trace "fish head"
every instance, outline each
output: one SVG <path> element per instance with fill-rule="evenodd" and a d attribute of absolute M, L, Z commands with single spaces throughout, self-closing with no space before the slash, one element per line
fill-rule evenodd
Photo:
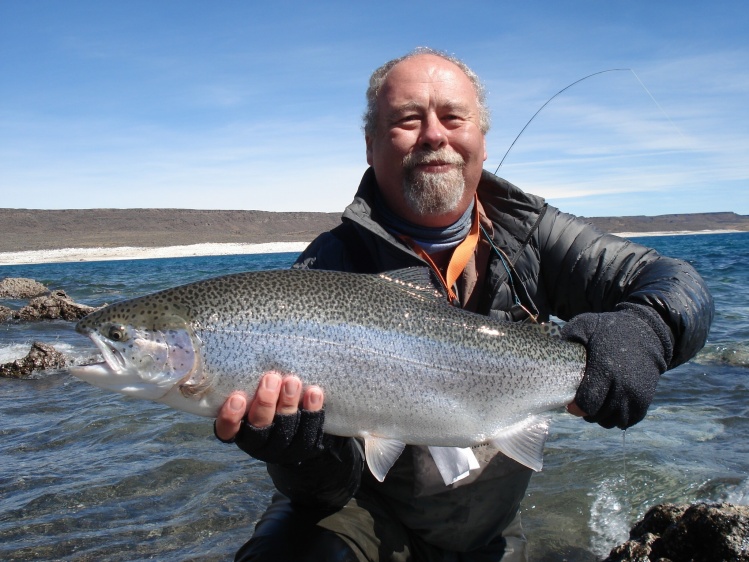
<path fill-rule="evenodd" d="M 195 350 L 195 337 L 184 313 L 171 304 L 156 305 L 145 299 L 135 299 L 106 307 L 87 316 L 76 325 L 76 331 L 89 337 L 101 352 L 104 362 L 71 368 L 71 374 L 95 386 L 137 398 L 159 400 L 177 385 L 190 379 L 198 367 L 198 355 Z"/>

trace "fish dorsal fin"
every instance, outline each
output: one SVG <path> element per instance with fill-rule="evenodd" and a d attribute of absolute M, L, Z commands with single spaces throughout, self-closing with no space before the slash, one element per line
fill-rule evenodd
<path fill-rule="evenodd" d="M 390 469 L 397 460 L 405 447 L 405 443 L 398 440 L 368 436 L 364 438 L 365 457 L 368 467 L 374 476 L 378 481 L 382 482 Z"/>
<path fill-rule="evenodd" d="M 549 420 L 542 417 L 532 416 L 505 429 L 498 435 L 492 438 L 490 442 L 505 455 L 535 471 L 541 471 L 543 464 L 543 450 L 549 429 Z"/>
<path fill-rule="evenodd" d="M 405 269 L 394 270 L 379 274 L 378 277 L 393 284 L 393 286 L 397 287 L 413 296 L 447 302 L 447 296 L 441 284 L 429 267 L 410 267 Z"/>
<path fill-rule="evenodd" d="M 446 486 L 448 486 L 466 477 L 472 469 L 478 469 L 480 466 L 477 459 L 471 448 L 445 447 L 430 446 L 429 451 L 441 475 Z"/>

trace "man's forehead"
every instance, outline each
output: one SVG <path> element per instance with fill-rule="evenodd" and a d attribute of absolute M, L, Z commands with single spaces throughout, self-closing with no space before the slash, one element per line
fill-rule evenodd
<path fill-rule="evenodd" d="M 380 102 L 392 107 L 408 107 L 426 103 L 428 97 L 436 97 L 430 102 L 439 101 L 440 105 L 461 106 L 467 107 L 477 104 L 477 95 L 474 85 L 461 69 L 450 61 L 431 55 L 421 55 L 401 62 L 394 66 L 388 74 L 378 95 Z"/>
<path fill-rule="evenodd" d="M 396 87 L 400 84 L 419 83 L 438 83 L 467 87 L 475 91 L 474 85 L 459 66 L 452 62 L 436 55 L 425 54 L 415 56 L 404 60 L 395 65 L 388 73 L 382 87 Z"/>

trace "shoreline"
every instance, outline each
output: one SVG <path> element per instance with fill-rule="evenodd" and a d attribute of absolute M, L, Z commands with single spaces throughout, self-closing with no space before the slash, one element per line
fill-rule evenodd
<path fill-rule="evenodd" d="M 139 247 L 127 246 L 106 248 L 102 247 L 90 248 L 66 248 L 50 250 L 37 250 L 14 252 L 0 252 L 0 266 L 100 261 L 190 257 L 207 256 L 302 252 L 310 242 L 292 242 L 260 243 L 255 244 L 245 243 L 208 243 L 174 246 L 152 247 Z"/>
<path fill-rule="evenodd" d="M 155 247 L 140 247 L 128 246 L 107 248 L 103 247 L 87 248 L 65 248 L 50 250 L 37 250 L 13 252 L 0 252 L 0 266 L 101 261 L 209 256 L 277 253 L 290 252 L 301 253 L 310 242 L 300 241 L 299 242 L 249 243 L 207 243 L 187 245 Z M 668 236 L 702 234 L 721 234 L 743 232 L 736 230 L 705 230 L 699 231 L 630 232 L 613 233 L 624 238 L 635 238 L 651 236 Z"/>

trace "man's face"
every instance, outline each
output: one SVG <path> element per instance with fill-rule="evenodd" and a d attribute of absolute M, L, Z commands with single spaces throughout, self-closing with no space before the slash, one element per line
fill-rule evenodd
<path fill-rule="evenodd" d="M 485 138 L 481 130 L 477 95 L 472 83 L 459 67 L 435 55 L 417 55 L 398 64 L 391 69 L 378 95 L 378 118 L 376 131 L 372 137 L 366 136 L 367 161 L 373 167 L 381 193 L 392 210 L 411 222 L 425 226 L 446 226 L 456 221 L 464 212 L 475 193 L 486 157 Z"/>

